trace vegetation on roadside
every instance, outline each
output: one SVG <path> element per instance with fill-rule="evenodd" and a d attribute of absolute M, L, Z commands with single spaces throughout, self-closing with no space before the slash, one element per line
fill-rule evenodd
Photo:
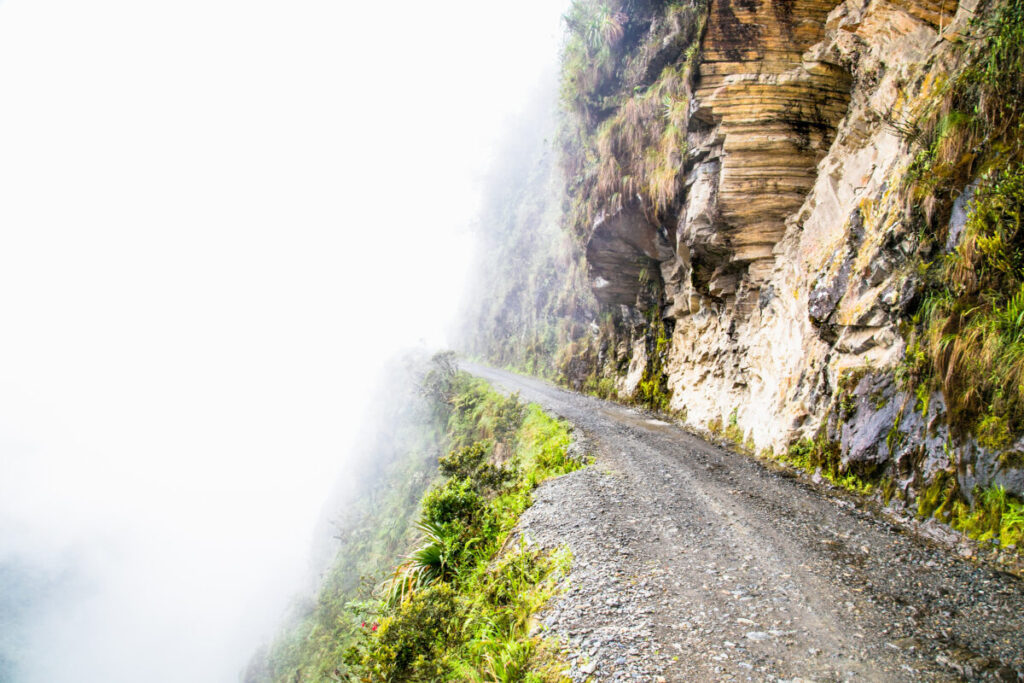
<path fill-rule="evenodd" d="M 347 474 L 359 495 L 341 505 L 331 518 L 334 540 L 317 595 L 299 601 L 289 622 L 273 644 L 253 657 L 245 677 L 246 682 L 295 680 L 296 672 L 301 672 L 300 680 L 330 680 L 331 672 L 343 663 L 338 644 L 357 638 L 361 626 L 357 616 L 371 610 L 373 586 L 394 561 L 415 540 L 415 523 L 421 499 L 435 475 L 437 455 L 443 439 L 447 418 L 433 408 L 433 401 L 417 390 L 417 383 L 426 378 L 423 359 L 410 363 L 409 367 L 387 377 L 388 396 L 372 411 L 379 419 L 363 433 L 356 469 Z"/>
<path fill-rule="evenodd" d="M 949 444 L 950 466 L 927 481 L 917 499 L 918 518 L 936 517 L 982 542 L 997 538 L 1002 545 L 1016 545 L 1020 537 L 1020 504 L 999 487 L 961 492 L 957 474 L 962 444 L 972 439 L 991 452 L 1006 454 L 1015 436 L 1024 432 L 1024 119 L 1024 4 L 1010 0 L 989 0 L 978 7 L 970 36 L 955 36 L 962 50 L 961 68 L 946 79 L 924 85 L 924 110 L 914 119 L 895 125 L 917 153 L 902 186 L 908 197 L 907 219 L 917 232 L 918 260 L 915 276 L 923 282 L 919 304 L 905 324 L 906 355 L 895 377 L 916 399 L 914 407 L 927 417 L 934 392 L 941 392 L 952 438 Z M 950 222 L 957 198 L 965 205 L 966 221 L 960 226 Z M 889 437 L 899 437 L 895 424 Z"/>
<path fill-rule="evenodd" d="M 846 422 L 854 416 L 856 400 L 853 392 L 859 382 L 868 372 L 867 367 L 842 373 L 837 383 L 837 388 L 830 411 L 813 438 L 803 438 L 791 442 L 785 451 L 777 452 L 770 448 L 763 448 L 756 457 L 781 463 L 811 475 L 817 474 L 834 486 L 858 495 L 870 495 L 879 491 L 887 504 L 894 492 L 892 478 L 887 478 L 878 466 L 862 464 L 858 466 L 843 461 L 841 444 L 829 436 L 828 427 L 829 417 L 834 416 L 840 422 Z M 739 426 L 739 406 L 734 406 L 725 425 L 720 417 L 710 420 L 707 425 L 708 431 L 715 436 L 723 437 L 734 444 L 737 449 L 750 455 L 755 455 L 756 444 Z"/>
<path fill-rule="evenodd" d="M 953 526 L 980 542 L 992 541 L 1002 547 L 1019 546 L 1024 536 L 1024 503 L 1007 494 L 1003 487 L 997 486 L 976 492 L 974 503 L 970 506 L 959 500 L 953 504 Z"/>
<path fill-rule="evenodd" d="M 791 445 L 786 452 L 778 456 L 778 460 L 810 474 L 818 472 L 833 485 L 859 495 L 868 495 L 875 491 L 879 483 L 874 477 L 859 474 L 843 464 L 839 444 L 820 435 L 814 439 L 802 439 Z"/>
<path fill-rule="evenodd" d="M 442 476 L 423 497 L 415 527 L 418 541 L 406 544 L 413 549 L 400 558 L 397 552 L 391 558 L 393 569 L 379 581 L 364 582 L 360 590 L 337 590 L 337 583 L 326 582 L 318 601 L 335 605 L 328 625 L 319 613 L 311 617 L 319 627 L 301 629 L 293 634 L 288 648 L 278 650 L 271 681 L 523 681 L 536 683 L 563 680 L 555 649 L 536 635 L 531 617 L 555 591 L 571 560 L 566 550 L 546 554 L 511 538 L 520 515 L 531 503 L 533 489 L 545 479 L 575 470 L 584 464 L 568 454 L 570 435 L 566 424 L 545 414 L 540 408 L 494 392 L 485 382 L 454 370 L 441 356 L 424 384 L 424 392 L 435 398 L 436 415 L 444 420 L 447 454 L 437 462 Z M 352 549 L 343 548 L 336 571 L 350 570 Z"/>
<path fill-rule="evenodd" d="M 1012 547 L 1020 548 L 1024 535 L 1024 502 L 1008 494 L 1002 486 L 974 490 L 971 503 L 961 494 L 955 472 L 944 470 L 938 473 L 917 499 L 917 517 L 922 520 L 934 517 L 982 543 L 991 543 L 1001 548 Z"/>
<path fill-rule="evenodd" d="M 1021 224 L 1024 213 L 1024 40 L 1024 5 L 1004 0 L 976 19 L 980 37 L 966 45 L 965 67 L 936 89 L 933 106 L 905 131 L 919 151 L 907 179 L 913 207 L 911 218 L 919 227 L 921 262 L 919 270 L 926 283 L 921 305 L 909 323 L 906 361 L 901 375 L 921 398 L 940 388 L 946 400 L 951 425 L 958 435 L 973 434 L 984 446 L 998 451 L 1009 444 L 1010 435 L 1024 432 L 1024 237 Z M 947 235 L 954 200 L 977 178 L 977 183 L 961 235 Z M 956 244 L 950 252 L 942 248 L 948 241 Z"/>

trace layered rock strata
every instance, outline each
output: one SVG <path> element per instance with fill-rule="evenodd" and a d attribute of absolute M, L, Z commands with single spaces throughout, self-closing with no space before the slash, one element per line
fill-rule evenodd
<path fill-rule="evenodd" d="M 803 59 L 806 50 L 824 38 L 824 19 L 835 3 L 810 0 L 792 0 L 787 2 L 712 0 L 695 93 L 697 131 L 704 125 L 714 127 L 710 142 L 695 147 L 695 156 L 707 151 L 708 160 L 699 164 L 698 173 L 717 174 L 717 205 L 719 221 L 714 227 L 730 246 L 729 262 L 752 265 L 755 281 L 768 274 L 774 247 L 784 233 L 784 219 L 800 207 L 816 178 L 815 167 L 828 150 L 837 125 L 848 107 L 850 79 L 845 70 L 830 63 Z"/>
<path fill-rule="evenodd" d="M 774 202 L 783 227 L 769 254 L 738 282 L 736 299 L 709 300 L 687 324 L 677 324 L 669 370 L 674 406 L 686 410 L 690 420 L 700 425 L 736 408 L 737 423 L 758 447 L 779 448 L 816 430 L 844 372 L 864 368 L 892 368 L 903 356 L 903 342 L 896 325 L 915 295 L 913 275 L 905 270 L 916 245 L 904 221 L 904 200 L 893 183 L 911 162 L 898 131 L 886 123 L 896 105 L 908 109 L 929 96 L 928 85 L 951 68 L 942 58 L 948 49 L 939 38 L 939 27 L 931 5 L 846 2 L 835 7 L 821 25 L 821 38 L 801 54 L 801 67 L 827 92 L 820 96 L 838 112 L 838 88 L 849 87 L 849 103 L 830 144 L 803 180 L 808 183 L 801 199 L 778 199 L 770 188 L 759 195 L 757 185 L 746 188 L 750 206 Z M 944 17 L 946 27 L 963 25 L 971 11 L 965 7 L 955 16 Z M 728 177 L 723 170 L 717 187 L 720 213 Z M 737 161 L 726 145 L 722 169 Z"/>
<path fill-rule="evenodd" d="M 596 221 L 587 248 L 595 294 L 604 302 L 646 310 L 644 276 L 656 268 L 667 329 L 673 330 L 664 369 L 671 394 L 670 407 L 697 428 L 729 422 L 748 446 L 780 452 L 797 440 L 823 434 L 836 445 L 845 466 L 887 466 L 902 489 L 918 488 L 949 463 L 948 443 L 957 439 L 964 451 L 959 474 L 961 490 L 997 484 L 1016 494 L 1024 494 L 1024 478 L 968 437 L 949 433 L 941 394 L 934 394 L 921 413 L 914 413 L 915 399 L 891 379 L 906 351 L 899 325 L 918 304 L 920 281 L 914 270 L 918 239 L 907 218 L 907 193 L 900 184 L 914 158 L 899 123 L 917 119 L 961 58 L 960 37 L 970 34 L 978 2 L 945 3 L 926 0 L 764 1 L 711 0 L 696 71 L 690 83 L 686 157 L 676 202 L 660 216 L 631 204 Z M 629 338 L 616 346 L 630 367 L 617 385 L 621 397 L 636 393 L 654 350 L 640 318 L 623 315 Z M 964 220 L 962 205 L 949 228 L 951 250 Z M 836 410 L 841 393 L 848 407 L 844 415 Z"/>

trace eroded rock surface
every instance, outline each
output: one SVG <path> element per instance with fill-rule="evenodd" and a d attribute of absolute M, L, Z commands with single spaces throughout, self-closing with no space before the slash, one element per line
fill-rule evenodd
<path fill-rule="evenodd" d="M 686 160 L 676 204 L 660 217 L 635 209 L 597 223 L 589 237 L 588 255 L 602 301 L 646 309 L 644 279 L 661 286 L 664 317 L 673 333 L 664 364 L 672 409 L 697 428 L 732 419 L 744 442 L 778 452 L 800 439 L 814 436 L 837 409 L 837 387 L 850 372 L 879 371 L 891 378 L 906 351 L 899 325 L 920 299 L 920 280 L 913 267 L 918 235 L 907 226 L 907 195 L 899 183 L 914 159 L 895 121 L 912 121 L 927 106 L 960 57 L 955 40 L 966 33 L 977 2 L 946 3 L 917 0 L 882 2 L 711 0 L 690 97 Z M 914 432 L 900 432 L 901 419 L 912 426 L 915 401 L 891 388 L 884 399 L 863 404 L 845 430 L 832 430 L 845 464 L 897 462 L 913 470 L 919 486 L 943 440 L 953 437 L 939 419 L 929 418 Z M 1012 493 L 1024 494 L 1024 476 L 993 464 L 997 457 L 969 443 L 959 475 L 962 487 L 999 483 Z M 954 248 L 964 225 L 966 198 L 954 205 L 946 250 Z M 892 444 L 891 431 L 925 446 L 912 462 Z M 638 382 L 619 382 L 620 397 L 631 398 Z M 637 360 L 630 355 L 630 376 L 640 376 Z M 632 340 L 621 348 L 637 348 L 634 327 Z"/>
<path fill-rule="evenodd" d="M 717 190 L 719 227 L 730 247 L 730 262 L 741 264 L 772 260 L 774 247 L 784 233 L 784 220 L 799 208 L 816 179 L 816 166 L 831 145 L 837 125 L 848 108 L 850 77 L 842 66 L 821 61 L 805 60 L 804 51 L 825 38 L 825 18 L 835 3 L 812 0 L 777 2 L 770 0 L 712 0 L 695 93 L 697 125 L 713 126 L 715 149 L 708 152 L 709 163 L 721 163 Z M 766 265 L 753 268 L 755 280 L 768 271 Z"/>

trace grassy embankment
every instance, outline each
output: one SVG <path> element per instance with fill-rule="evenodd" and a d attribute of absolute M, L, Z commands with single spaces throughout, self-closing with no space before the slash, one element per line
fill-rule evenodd
<path fill-rule="evenodd" d="M 532 616 L 549 599 L 571 562 L 567 551 L 544 553 L 509 540 L 520 515 L 531 503 L 533 489 L 543 480 L 580 468 L 582 463 L 567 456 L 570 439 L 567 425 L 544 414 L 536 405 L 523 405 L 516 396 L 502 397 L 481 380 L 453 371 L 451 364 L 439 363 L 427 378 L 425 388 L 444 427 L 448 454 L 438 461 L 442 477 L 422 498 L 415 524 L 418 540 L 409 554 L 387 553 L 393 546 L 372 547 L 375 558 L 358 557 L 365 547 L 344 547 L 319 596 L 316 611 L 273 653 L 272 681 L 562 681 L 555 650 L 532 632 Z M 370 563 L 378 578 L 353 587 L 352 572 L 365 570 Z M 377 515 L 366 520 L 380 529 L 396 526 L 390 518 Z"/>

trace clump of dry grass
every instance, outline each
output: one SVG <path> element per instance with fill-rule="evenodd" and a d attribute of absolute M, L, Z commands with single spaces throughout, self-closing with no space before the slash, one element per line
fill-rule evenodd
<path fill-rule="evenodd" d="M 981 177 L 959 245 L 954 252 L 922 265 L 927 282 L 925 301 L 916 315 L 908 349 L 910 372 L 918 382 L 944 392 L 953 426 L 976 436 L 990 446 L 999 448 L 1005 434 L 1024 430 L 1024 232 L 1021 225 L 1024 208 L 1024 4 L 1005 0 L 983 12 L 977 26 L 979 36 L 966 47 L 965 67 L 949 79 L 940 90 L 934 107 L 912 127 L 919 151 L 909 177 L 911 217 L 921 227 L 921 240 L 926 250 L 944 239 L 954 199 L 972 179 Z"/>
<path fill-rule="evenodd" d="M 676 199 L 687 150 L 686 133 L 688 123 L 689 85 L 695 58 L 680 64 L 667 66 L 655 83 L 643 92 L 635 94 L 624 102 L 617 112 L 599 127 L 596 134 L 596 147 L 598 171 L 594 201 L 606 209 L 616 210 L 625 202 L 640 198 L 645 208 L 655 215 L 664 213 Z"/>
<path fill-rule="evenodd" d="M 1016 431 L 1024 426 L 1024 243 L 1024 164 L 1016 164 L 999 172 L 993 171 L 983 181 L 974 200 L 961 245 L 952 253 L 933 265 L 933 275 L 938 281 L 916 317 L 922 325 L 919 344 L 931 361 L 932 381 L 942 389 L 952 414 L 961 427 L 976 427 L 992 416 L 1005 418 Z"/>
<path fill-rule="evenodd" d="M 566 19 L 571 31 L 563 62 L 563 99 L 572 120 L 562 133 L 563 152 L 572 201 L 571 221 L 578 235 L 585 235 L 598 215 L 618 210 L 627 204 L 637 203 L 653 222 L 669 213 L 680 198 L 682 175 L 687 154 L 686 133 L 689 122 L 690 86 L 697 63 L 706 10 L 703 2 L 667 5 L 658 21 L 689 42 L 680 58 L 663 67 L 648 85 L 636 85 L 632 91 L 621 92 L 625 87 L 620 71 L 639 68 L 634 64 L 623 64 L 617 48 L 622 37 L 616 30 L 606 35 L 595 27 L 615 14 L 613 7 L 588 0 L 577 0 Z"/>

